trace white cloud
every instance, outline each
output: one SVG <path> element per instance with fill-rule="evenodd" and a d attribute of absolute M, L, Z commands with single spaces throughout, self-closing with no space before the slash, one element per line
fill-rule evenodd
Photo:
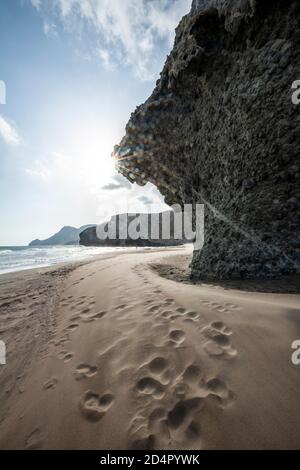
<path fill-rule="evenodd" d="M 26 168 L 25 171 L 27 174 L 33 177 L 43 181 L 48 182 L 49 180 L 49 173 L 48 171 L 44 171 L 41 169 Z"/>
<path fill-rule="evenodd" d="M 43 29 L 44 33 L 47 37 L 57 37 L 58 35 L 55 24 L 46 20 L 45 20 L 43 25 Z"/>
<path fill-rule="evenodd" d="M 54 175 L 53 174 L 53 168 L 48 159 L 40 160 L 41 159 L 36 159 L 30 168 L 25 168 L 25 172 L 31 177 L 42 182 L 49 183 L 52 179 Z"/>
<path fill-rule="evenodd" d="M 0 135 L 5 142 L 10 145 L 14 145 L 16 146 L 20 144 L 20 138 L 17 131 L 14 126 L 12 122 L 11 124 L 7 119 L 0 115 Z"/>
<path fill-rule="evenodd" d="M 111 71 L 115 69 L 115 65 L 111 59 L 110 53 L 107 50 L 99 48 L 96 51 L 96 53 L 103 64 L 104 68 L 108 71 Z"/>
<path fill-rule="evenodd" d="M 148 183 L 144 186 L 140 186 L 135 183 L 128 186 L 122 184 L 118 187 L 111 188 L 113 183 L 102 188 L 98 195 L 97 223 L 101 223 L 109 219 L 113 215 L 125 213 L 142 213 L 159 212 L 170 209 L 164 202 L 164 198 L 153 184 Z M 117 175 L 112 179 L 115 181 Z"/>
<path fill-rule="evenodd" d="M 99 58 L 100 49 L 100 58 L 106 68 L 117 62 L 119 66 L 129 65 L 134 68 L 136 76 L 142 80 L 152 79 L 157 71 L 153 71 L 153 63 L 157 50 L 161 46 L 160 41 L 167 42 L 171 48 L 175 33 L 175 28 L 182 16 L 189 11 L 191 2 L 187 0 L 63 0 L 53 0 L 50 4 L 48 0 L 32 0 L 32 4 L 37 3 L 37 8 L 41 10 L 43 4 L 43 14 L 47 17 L 52 15 L 53 10 L 51 6 L 55 5 L 60 20 L 67 29 L 71 29 L 75 32 L 81 31 L 82 26 L 86 26 L 97 35 L 98 45 L 95 49 L 95 53 Z"/>
<path fill-rule="evenodd" d="M 31 167 L 25 168 L 25 172 L 32 177 L 43 182 L 48 183 L 59 182 L 65 185 L 68 181 L 73 182 L 74 178 L 78 177 L 77 173 L 70 171 L 70 169 L 74 163 L 72 158 L 59 152 L 51 152 L 45 157 L 40 159 L 36 159 L 33 163 Z"/>
<path fill-rule="evenodd" d="M 0 104 L 4 104 L 5 106 L 6 102 L 6 85 L 4 81 L 0 80 Z"/>
<path fill-rule="evenodd" d="M 41 0 L 31 0 L 32 6 L 36 8 L 38 10 L 39 10 L 41 2 Z"/>

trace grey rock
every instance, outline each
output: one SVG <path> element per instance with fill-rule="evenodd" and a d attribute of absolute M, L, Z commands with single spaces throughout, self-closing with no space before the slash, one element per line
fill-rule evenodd
<path fill-rule="evenodd" d="M 203 250 L 194 252 L 192 267 L 192 277 L 204 279 L 217 279 L 273 277 L 300 272 L 299 238 L 300 214 L 298 203 L 300 194 L 299 182 L 300 108 L 291 103 L 291 84 L 300 77 L 300 2 L 295 0 L 194 0 L 191 12 L 183 18 L 177 28 L 174 47 L 168 58 L 155 88 L 148 100 L 133 113 L 126 128 L 126 134 L 114 153 L 116 158 L 122 157 L 118 170 L 129 179 L 143 185 L 150 181 L 157 185 L 169 204 L 202 203 L 206 206 L 205 226 L 206 234 Z"/>
<path fill-rule="evenodd" d="M 90 227 L 94 227 L 94 225 L 84 225 L 83 227 L 77 228 L 70 226 L 65 226 L 58 232 L 52 236 L 44 240 L 37 239 L 30 242 L 28 246 L 47 246 L 62 245 L 79 244 L 79 236 L 80 232 Z"/>
<path fill-rule="evenodd" d="M 191 240 L 186 240 L 183 235 L 180 239 L 174 232 L 174 213 L 170 211 L 166 211 L 163 213 L 157 213 L 155 218 L 152 220 L 149 214 L 121 214 L 111 217 L 110 221 L 102 223 L 99 227 L 104 231 L 107 232 L 109 222 L 115 229 L 115 238 L 111 238 L 101 239 L 98 235 L 97 226 L 90 227 L 80 233 L 80 244 L 87 246 L 121 246 L 125 247 L 130 246 L 174 246 L 193 241 Z M 128 228 L 132 222 L 139 221 L 137 220 L 143 221 L 147 229 L 148 238 L 142 238 L 134 239 L 129 236 L 122 238 L 121 233 L 123 234 L 125 229 L 128 234 Z M 165 239 L 163 236 L 162 230 L 163 214 L 169 218 L 170 224 L 170 237 Z M 155 233 L 153 225 L 156 225 L 156 229 L 158 230 L 158 237 L 155 237 Z M 183 218 L 181 218 L 182 227 L 183 225 Z M 126 219 L 121 218 L 125 215 Z M 138 227 L 136 231 L 140 231 Z"/>

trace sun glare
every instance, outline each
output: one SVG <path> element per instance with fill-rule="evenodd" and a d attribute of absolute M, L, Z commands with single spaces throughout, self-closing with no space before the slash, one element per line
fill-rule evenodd
<path fill-rule="evenodd" d="M 73 171 L 77 172 L 77 176 L 85 182 L 89 186 L 91 190 L 96 190 L 108 183 L 115 172 L 115 165 L 111 155 L 112 150 L 117 138 L 108 128 L 102 125 L 97 126 L 93 125 L 86 125 L 76 129 L 73 135 L 74 137 L 70 144 L 68 152 L 74 160 Z"/>

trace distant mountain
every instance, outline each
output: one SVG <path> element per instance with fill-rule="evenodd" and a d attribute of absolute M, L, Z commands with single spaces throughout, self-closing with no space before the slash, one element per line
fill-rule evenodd
<path fill-rule="evenodd" d="M 153 227 L 150 214 L 119 214 L 112 217 L 109 222 L 105 222 L 100 226 L 105 233 L 107 231 L 109 223 L 116 228 L 116 239 L 107 239 L 103 240 L 98 237 L 96 227 L 94 226 L 87 228 L 80 233 L 80 245 L 89 246 L 176 246 L 188 242 L 188 240 L 174 238 L 174 213 L 170 211 L 165 212 L 156 214 L 157 218 L 155 222 L 158 232 L 154 238 L 151 236 Z M 147 218 L 148 229 L 146 233 L 150 234 L 149 238 L 142 239 L 144 238 L 133 239 L 129 237 L 125 239 L 119 238 L 119 233 L 127 233 L 129 225 L 136 220 L 138 216 L 145 217 Z M 163 213 L 165 217 L 169 213 L 170 221 L 170 236 L 167 240 L 162 237 L 162 233 Z M 127 216 L 127 217 L 124 223 L 123 216 Z"/>
<path fill-rule="evenodd" d="M 81 228 L 76 228 L 71 226 L 67 226 L 63 227 L 60 231 L 47 239 L 43 240 L 36 239 L 30 242 L 28 246 L 39 246 L 64 245 L 79 244 L 79 234 L 86 229 L 96 226 L 91 224 L 90 225 L 86 225 L 79 227 Z"/>

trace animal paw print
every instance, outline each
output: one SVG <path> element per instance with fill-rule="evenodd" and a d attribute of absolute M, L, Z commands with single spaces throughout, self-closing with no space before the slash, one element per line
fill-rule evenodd
<path fill-rule="evenodd" d="M 220 357 L 224 357 L 228 359 L 234 358 L 237 354 L 237 351 L 232 347 L 231 342 L 230 336 L 232 335 L 232 332 L 223 322 L 215 321 L 210 324 L 202 329 L 204 336 L 210 340 L 204 344 L 204 348 L 208 355 L 213 356 Z"/>
<path fill-rule="evenodd" d="M 91 391 L 87 391 L 82 397 L 79 403 L 79 409 L 83 417 L 87 420 L 91 422 L 96 422 L 105 416 L 106 413 L 112 405 L 114 400 L 114 395 L 107 393 L 101 396 Z"/>

